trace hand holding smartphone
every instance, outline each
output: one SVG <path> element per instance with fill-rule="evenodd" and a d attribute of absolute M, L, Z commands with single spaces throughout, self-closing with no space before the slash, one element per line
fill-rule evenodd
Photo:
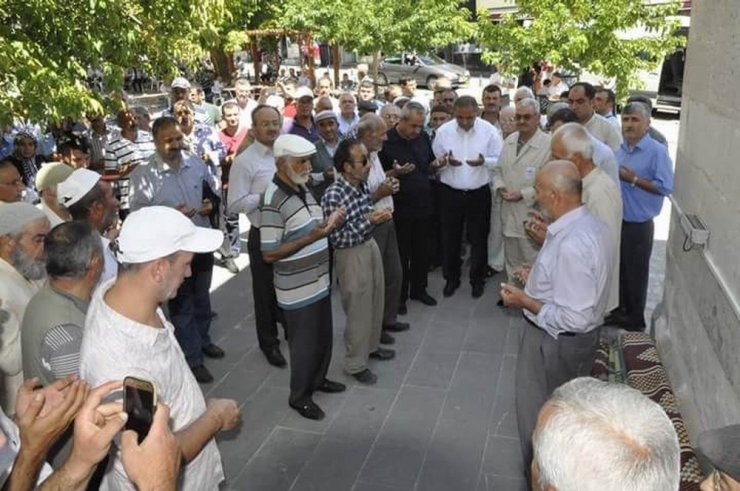
<path fill-rule="evenodd" d="M 135 431 L 138 436 L 138 443 L 141 444 L 147 435 L 152 424 L 157 401 L 157 395 L 156 388 L 152 382 L 147 381 L 133 377 L 126 377 L 124 380 L 124 409 L 128 416 L 125 429 Z"/>

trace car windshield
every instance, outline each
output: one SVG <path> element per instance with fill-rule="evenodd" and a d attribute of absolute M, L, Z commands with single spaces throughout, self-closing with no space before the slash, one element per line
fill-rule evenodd
<path fill-rule="evenodd" d="M 418 58 L 426 65 L 444 64 L 445 62 L 444 60 L 437 56 L 433 54 L 426 54 L 424 55 L 417 55 Z"/>

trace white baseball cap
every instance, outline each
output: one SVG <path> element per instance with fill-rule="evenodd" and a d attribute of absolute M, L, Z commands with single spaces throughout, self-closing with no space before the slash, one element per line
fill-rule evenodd
<path fill-rule="evenodd" d="M 304 97 L 309 97 L 314 98 L 314 94 L 312 90 L 309 88 L 305 86 L 299 86 L 292 97 L 296 100 L 299 100 Z"/>
<path fill-rule="evenodd" d="M 178 77 L 173 80 L 171 84 L 171 88 L 191 89 L 191 86 L 189 82 L 186 78 L 182 77 Z"/>
<path fill-rule="evenodd" d="M 274 143 L 273 148 L 273 153 L 275 157 L 291 156 L 292 157 L 305 157 L 316 153 L 316 149 L 315 145 L 306 139 L 300 136 L 291 134 L 283 134 L 278 137 Z"/>
<path fill-rule="evenodd" d="M 58 203 L 68 208 L 79 201 L 89 192 L 93 189 L 101 178 L 100 174 L 88 169 L 80 168 L 71 173 L 65 180 L 58 184 L 57 189 L 57 199 Z"/>
<path fill-rule="evenodd" d="M 223 232 L 219 230 L 195 226 L 193 222 L 182 213 L 173 208 L 161 206 L 149 206 L 131 213 L 124 222 L 113 247 L 118 261 L 122 263 L 133 264 L 144 263 L 165 257 L 179 251 L 198 253 L 213 252 L 223 244 Z"/>

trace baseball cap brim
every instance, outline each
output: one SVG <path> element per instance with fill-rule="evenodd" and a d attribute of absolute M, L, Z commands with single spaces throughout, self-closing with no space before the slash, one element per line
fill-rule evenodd
<path fill-rule="evenodd" d="M 217 229 L 210 229 L 202 227 L 195 227 L 192 233 L 182 239 L 179 250 L 195 253 L 203 253 L 212 252 L 218 249 L 222 244 L 224 239 L 223 232 Z"/>

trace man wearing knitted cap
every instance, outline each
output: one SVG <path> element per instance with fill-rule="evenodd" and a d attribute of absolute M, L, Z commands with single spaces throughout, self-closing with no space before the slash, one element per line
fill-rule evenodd
<path fill-rule="evenodd" d="M 77 169 L 65 180 L 57 186 L 57 197 L 59 204 L 68 210 L 73 220 L 83 220 L 87 222 L 100 234 L 103 250 L 104 267 L 99 284 L 103 283 L 115 277 L 117 272 L 117 263 L 109 246 L 109 240 L 103 235 L 116 225 L 118 218 L 119 202 L 115 197 L 111 184 L 102 180 L 99 173 L 86 169 Z"/>
<path fill-rule="evenodd" d="M 240 413 L 235 401 L 223 399 L 205 400 L 174 334 L 174 327 L 165 317 L 159 305 L 175 297 L 181 284 L 190 274 L 190 266 L 195 253 L 213 252 L 222 244 L 223 236 L 220 231 L 196 226 L 183 214 L 169 207 L 153 206 L 130 213 L 113 245 L 120 265 L 116 280 L 103 285 L 95 292 L 88 311 L 80 356 L 80 375 L 94 386 L 110 380 L 120 380 L 129 375 L 151 382 L 156 388 L 159 400 L 170 407 L 171 426 L 181 448 L 185 464 L 181 470 L 178 489 L 193 491 L 217 489 L 224 476 L 219 453 L 214 437 L 217 433 L 235 428 L 239 422 Z M 119 446 L 113 453 L 113 464 L 103 479 L 103 489 L 134 489 L 124 469 Z"/>
<path fill-rule="evenodd" d="M 3 323 L 2 336 L 0 340 L 0 368 L 3 374 L 3 387 L 0 404 L 5 408 L 15 408 L 15 396 L 23 381 L 20 336 L 20 324 L 28 303 L 32 297 L 41 287 L 46 275 L 44 260 L 44 239 L 50 228 L 50 223 L 42 211 L 27 203 L 0 204 L 0 296 L 2 303 L 0 315 L 8 318 Z"/>
<path fill-rule="evenodd" d="M 278 305 L 284 310 L 291 363 L 291 372 L 289 405 L 305 418 L 318 420 L 323 419 L 324 413 L 312 398 L 314 391 L 333 393 L 345 391 L 345 385 L 326 379 L 332 351 L 332 314 L 330 292 L 328 235 L 337 226 L 344 222 L 345 208 L 340 207 L 324 220 L 321 208 L 306 187 L 311 171 L 310 156 L 316 152 L 315 146 L 304 138 L 294 135 L 281 135 L 274 144 L 277 172 L 265 191 L 261 203 L 261 250 L 264 261 L 273 264 L 274 282 Z"/>

